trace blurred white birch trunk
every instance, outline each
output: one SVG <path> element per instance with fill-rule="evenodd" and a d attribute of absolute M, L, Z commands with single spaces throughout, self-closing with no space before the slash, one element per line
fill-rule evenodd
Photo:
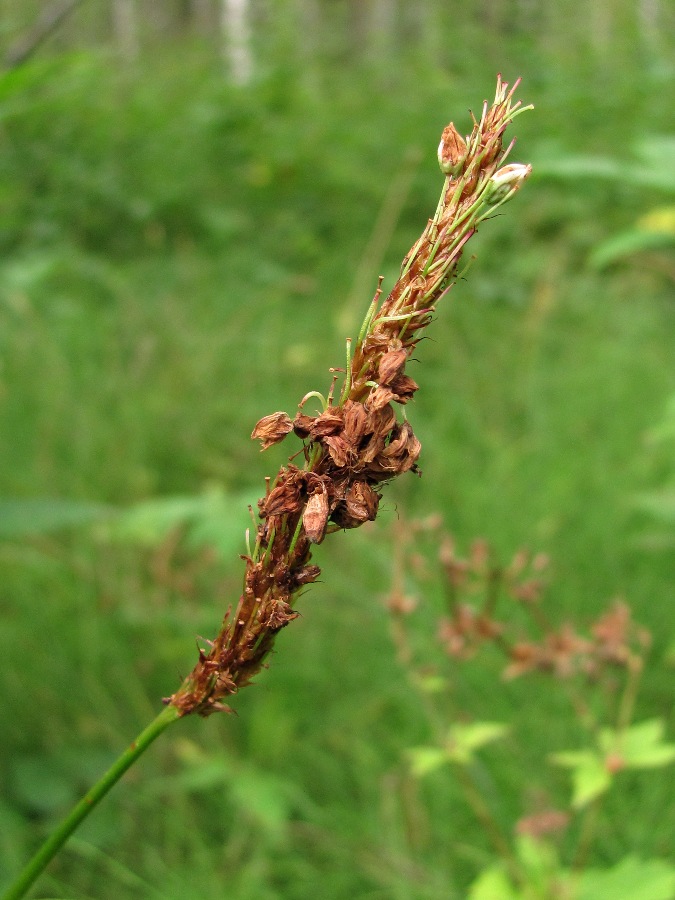
<path fill-rule="evenodd" d="M 396 0 L 372 0 L 370 6 L 367 25 L 369 49 L 369 53 L 374 60 L 380 60 L 390 57 L 393 51 L 397 14 L 398 13 Z"/>
<path fill-rule="evenodd" d="M 192 16 L 194 21 L 194 25 L 197 32 L 206 35 L 212 32 L 214 24 L 214 18 L 211 0 L 192 0 Z"/>
<path fill-rule="evenodd" d="M 638 0 L 637 7 L 637 14 L 639 30 L 642 38 L 647 47 L 655 47 L 659 44 L 660 30 L 660 4 L 659 0 Z"/>
<path fill-rule="evenodd" d="M 232 79 L 235 83 L 243 85 L 250 81 L 253 71 L 253 61 L 251 47 L 251 38 L 249 22 L 249 0 L 221 0 L 221 26 L 223 42 L 223 55 L 228 65 Z"/>
<path fill-rule="evenodd" d="M 127 60 L 132 61 L 138 58 L 140 50 L 136 0 L 113 0 L 112 7 L 113 30 L 118 47 L 123 57 Z"/>

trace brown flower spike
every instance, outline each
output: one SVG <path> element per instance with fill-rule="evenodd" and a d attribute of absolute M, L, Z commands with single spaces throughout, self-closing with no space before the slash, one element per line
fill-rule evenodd
<path fill-rule="evenodd" d="M 419 386 L 404 370 L 424 328 L 430 323 L 437 303 L 453 284 L 464 247 L 479 225 L 516 192 L 531 172 L 530 165 L 503 165 L 513 143 L 503 147 L 503 131 L 526 108 L 512 99 L 518 82 L 510 89 L 498 76 L 495 100 L 491 106 L 485 101 L 479 121 L 474 118 L 472 133 L 464 140 L 451 123 L 443 132 L 437 156 L 446 179 L 436 212 L 404 260 L 399 279 L 383 303 L 379 286 L 352 351 L 348 340 L 348 360 L 340 399 L 334 404 L 333 385 L 325 401 L 316 391 L 306 396 L 321 398 L 323 411 L 314 417 L 303 412 L 304 399 L 294 419 L 280 411 L 260 419 L 251 436 L 262 441 L 262 450 L 284 439 L 291 430 L 303 441 L 303 467 L 290 464 L 282 467 L 258 505 L 259 522 L 254 546 L 247 558 L 243 592 L 234 611 L 228 609 L 220 633 L 199 655 L 198 663 L 177 692 L 168 699 L 183 715 L 196 712 L 204 716 L 230 708 L 222 701 L 249 683 L 263 665 L 278 631 L 299 615 L 292 608 L 293 596 L 319 576 L 319 567 L 310 563 L 312 546 L 321 542 L 330 531 L 356 527 L 376 518 L 382 484 L 407 471 L 416 471 L 421 446 L 406 418 L 400 421 L 392 404 L 405 405 L 412 399 Z"/>

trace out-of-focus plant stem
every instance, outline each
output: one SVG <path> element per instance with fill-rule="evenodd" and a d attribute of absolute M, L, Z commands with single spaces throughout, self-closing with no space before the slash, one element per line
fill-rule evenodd
<path fill-rule="evenodd" d="M 167 705 L 124 751 L 100 779 L 82 798 L 43 844 L 2 896 L 1 900 L 18 900 L 23 897 L 40 874 L 80 824 L 92 811 L 98 803 L 166 728 L 181 717 L 175 706 Z"/>

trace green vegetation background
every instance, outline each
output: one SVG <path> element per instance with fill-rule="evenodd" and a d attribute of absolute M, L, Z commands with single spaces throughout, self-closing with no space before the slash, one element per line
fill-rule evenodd
<path fill-rule="evenodd" d="M 151 42 L 132 66 L 109 48 L 46 49 L 0 81 L 0 481 L 6 519 L 0 526 L 0 784 L 0 878 L 9 877 L 44 833 L 153 714 L 194 662 L 196 635 L 212 636 L 239 587 L 247 507 L 289 452 L 284 445 L 261 455 L 247 436 L 259 416 L 294 405 L 310 389 L 325 390 L 382 272 L 391 286 L 401 259 L 434 208 L 440 185 L 434 149 L 448 119 L 469 131 L 468 109 L 493 93 L 495 72 L 524 77 L 520 95 L 537 109 L 518 120 L 515 160 L 534 163 L 534 176 L 503 216 L 485 225 L 472 250 L 479 258 L 440 310 L 414 375 L 422 386 L 409 415 L 423 444 L 422 479 L 408 478 L 387 491 L 382 517 L 373 528 L 331 538 L 316 553 L 324 578 L 302 601 L 302 617 L 281 635 L 270 670 L 237 699 L 238 716 L 186 722 L 168 732 L 90 820 L 51 869 L 36 896 L 115 898 L 458 898 L 489 856 L 487 840 L 460 800 L 447 771 L 416 787 L 404 775 L 405 748 L 429 739 L 424 717 L 395 657 L 383 602 L 391 572 L 391 528 L 397 517 L 440 513 L 461 544 L 485 535 L 506 558 L 522 544 L 554 558 L 551 615 L 589 619 L 613 596 L 624 595 L 656 639 L 637 717 L 672 716 L 672 670 L 663 663 L 673 638 L 673 554 L 649 546 L 631 500 L 662 482 L 673 462 L 654 454 L 647 439 L 675 388 L 672 254 L 637 254 L 601 270 L 588 265 L 593 249 L 669 199 L 657 178 L 640 178 L 639 148 L 666 146 L 667 110 L 673 108 L 673 45 L 666 28 L 637 33 L 637 6 L 602 3 L 599 24 L 572 15 L 570 3 L 515 23 L 504 4 L 490 20 L 437 7 L 434 45 L 404 27 L 386 49 L 351 45 L 347 25 L 334 10 L 310 53 L 280 5 L 255 46 L 257 73 L 248 87 L 229 84 L 214 48 L 187 38 Z M 541 797 L 563 806 L 570 795 L 566 775 L 540 763 L 549 750 L 574 747 L 577 731 L 549 684 L 497 684 L 477 667 L 461 689 L 474 716 L 514 722 L 514 735 L 482 776 L 506 827 Z M 607 801 L 592 863 L 611 864 L 631 850 L 645 856 L 668 856 L 675 811 L 666 771 L 626 777 L 626 790 Z M 165 535 L 146 501 L 180 497 L 192 526 Z M 139 504 L 142 512 L 125 536 L 85 517 Z M 384 253 L 363 257 L 387 203 L 401 206 Z M 434 659 L 439 596 L 424 596 L 418 638 Z M 65 514 L 79 523 L 69 530 L 48 527 Z M 673 167 L 656 153 L 651 173 Z"/>

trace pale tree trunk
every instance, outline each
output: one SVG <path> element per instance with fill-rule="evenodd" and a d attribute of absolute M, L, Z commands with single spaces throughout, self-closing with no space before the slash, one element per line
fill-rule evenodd
<path fill-rule="evenodd" d="M 253 61 L 251 47 L 251 38 L 249 22 L 249 0 L 221 0 L 221 24 L 223 40 L 223 54 L 228 65 L 232 79 L 237 84 L 244 85 L 250 81 L 253 73 Z"/>
<path fill-rule="evenodd" d="M 113 0 L 112 7 L 113 27 L 116 41 L 121 54 L 127 61 L 133 61 L 138 58 L 140 48 L 136 0 Z"/>
<path fill-rule="evenodd" d="M 424 57 L 432 67 L 443 66 L 445 61 L 446 49 L 444 42 L 444 31 L 443 26 L 444 14 L 447 15 L 446 11 L 442 9 L 440 3 L 422 4 L 417 8 L 419 43 L 423 47 Z"/>
<path fill-rule="evenodd" d="M 397 16 L 397 5 L 396 0 L 371 0 L 368 26 L 370 50 L 372 55 L 375 59 L 380 59 L 391 54 L 393 50 Z"/>
<path fill-rule="evenodd" d="M 658 46 L 660 37 L 659 23 L 660 21 L 660 0 L 639 0 L 637 7 L 638 26 L 640 34 L 644 43 L 649 49 L 653 50 Z"/>
<path fill-rule="evenodd" d="M 210 34 L 214 26 L 213 5 L 211 0 L 192 0 L 192 16 L 194 23 L 195 30 L 200 34 L 206 35 Z"/>
<path fill-rule="evenodd" d="M 615 42 L 614 38 L 615 16 L 613 4 L 607 0 L 596 1 L 587 8 L 587 25 L 586 32 L 589 37 L 591 45 L 597 57 L 602 60 L 607 58 L 608 54 L 611 54 Z"/>
<path fill-rule="evenodd" d="M 318 0 L 296 0 L 296 17 L 298 44 L 298 52 L 303 56 L 311 59 L 319 48 L 321 43 L 321 36 L 322 20 Z"/>
<path fill-rule="evenodd" d="M 12 44 L 6 53 L 4 63 L 5 67 L 9 69 L 17 67 L 26 62 L 77 8 L 84 0 L 56 0 L 44 7 L 34 24 L 26 33 L 21 35 L 14 44 Z"/>

